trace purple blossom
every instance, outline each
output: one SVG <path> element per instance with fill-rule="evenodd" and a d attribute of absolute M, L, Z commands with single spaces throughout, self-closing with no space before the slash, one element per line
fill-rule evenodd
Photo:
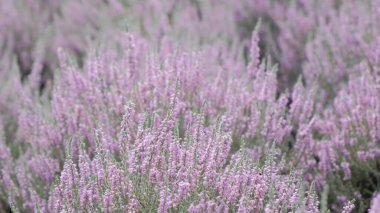
<path fill-rule="evenodd" d="M 243 0 L 237 2 L 212 0 L 198 1 L 132 1 L 101 0 L 89 1 L 4 1 L 0 3 L 0 124 L 0 209 L 11 207 L 12 211 L 33 212 L 268 212 L 317 212 L 321 211 L 348 212 L 359 210 L 377 211 L 376 178 L 379 174 L 380 106 L 379 24 L 380 4 L 375 1 L 352 1 L 306 0 L 284 1 Z M 127 29 L 119 29 L 124 22 L 128 24 Z"/>

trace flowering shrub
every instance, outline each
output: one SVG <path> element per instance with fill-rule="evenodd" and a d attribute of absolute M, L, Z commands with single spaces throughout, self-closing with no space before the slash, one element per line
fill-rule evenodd
<path fill-rule="evenodd" d="M 37 1 L 33 3 L 24 0 L 0 2 L 0 17 L 19 17 L 20 20 L 0 18 L 0 82 L 0 121 L 0 209 L 16 212 L 317 212 L 378 212 L 380 165 L 380 71 L 378 44 L 378 18 L 380 5 L 374 1 L 261 1 L 176 1 L 135 1 L 131 0 L 97 1 Z M 127 32 L 122 32 L 117 25 L 125 19 Z"/>
<path fill-rule="evenodd" d="M 5 0 L 0 2 L 0 94 L 2 98 L 0 100 L 0 117 L 6 130 L 5 133 L 7 141 L 14 141 L 17 130 L 17 121 L 19 113 L 19 109 L 23 101 L 23 93 L 48 93 L 52 86 L 52 81 L 55 70 L 58 68 L 58 62 L 56 49 L 60 47 L 73 54 L 78 62 L 82 63 L 88 44 L 107 36 L 111 36 L 118 21 L 124 9 L 121 3 L 117 1 L 104 1 L 100 0 L 90 1 L 73 1 L 69 0 L 61 1 L 51 0 L 43 1 L 39 0 L 35 1 L 26 0 L 14 1 Z"/>
<path fill-rule="evenodd" d="M 170 209 L 187 210 L 196 212 L 226 210 L 270 210 L 274 208 L 293 209 L 307 208 L 314 212 L 318 207 L 318 201 L 312 191 L 305 195 L 301 189 L 304 184 L 293 174 L 280 174 L 281 166 L 275 164 L 275 156 L 269 155 L 263 166 L 257 165 L 252 157 L 256 157 L 257 153 L 243 149 L 232 155 L 230 151 L 232 142 L 231 131 L 239 132 L 233 126 L 246 125 L 254 125 L 261 140 L 274 141 L 281 141 L 283 134 L 281 129 L 278 134 L 270 122 L 274 119 L 282 119 L 275 111 L 263 109 L 258 116 L 265 120 L 231 120 L 228 115 L 216 120 L 209 116 L 219 112 L 217 107 L 211 100 L 209 105 L 205 105 L 199 101 L 197 91 L 207 91 L 210 84 L 203 84 L 200 76 L 212 73 L 198 72 L 197 66 L 199 62 L 188 55 L 176 56 L 176 60 L 164 59 L 162 71 L 157 65 L 161 62 L 141 63 L 144 58 L 140 51 L 144 45 L 131 35 L 126 35 L 126 53 L 121 59 L 111 51 L 89 60 L 82 71 L 70 64 L 63 54 L 61 76 L 53 92 L 52 109 L 51 113 L 45 111 L 46 119 L 35 110 L 44 108 L 29 101 L 20 116 L 19 125 L 21 145 L 26 146 L 15 163 L 9 158 L 9 164 L 15 164 L 15 169 L 3 169 L 3 181 L 9 201 L 17 208 L 33 211 L 110 211 L 155 210 L 165 212 Z M 275 86 L 274 70 L 265 70 L 264 63 L 260 68 L 255 61 L 256 65 L 249 65 L 247 77 L 258 85 Z M 272 101 L 262 88 L 260 93 L 253 100 L 258 104 L 276 103 L 276 99 L 272 93 Z M 146 79 L 146 85 L 129 86 L 138 79 Z M 119 104 L 128 101 L 135 100 L 136 104 L 125 107 Z M 156 87 L 165 92 L 155 94 L 153 99 L 144 98 L 157 91 Z M 55 173 L 61 170 L 59 183 L 54 184 Z M 199 81 L 198 88 L 190 81 L 194 75 Z M 232 105 L 241 100 L 241 96 L 236 100 L 230 94 Z M 204 114 L 195 115 L 194 111 L 203 110 Z M 286 108 L 282 100 L 280 109 Z M 161 86 L 160 82 L 172 82 Z M 44 170 L 41 165 L 48 167 L 48 171 Z M 111 65 L 109 71 L 104 65 Z M 73 103 L 64 107 L 63 103 Z M 268 143 L 260 145 L 268 148 Z M 286 202 L 291 196 L 292 202 Z"/>

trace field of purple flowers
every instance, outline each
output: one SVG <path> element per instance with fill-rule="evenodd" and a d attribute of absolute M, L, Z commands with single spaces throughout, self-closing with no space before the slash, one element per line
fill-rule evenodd
<path fill-rule="evenodd" d="M 359 212 L 380 213 L 380 0 L 96 0 L 0 0 L 0 213 L 11 212 L 71 213 L 78 212 L 135 212 L 248 213 Z"/>

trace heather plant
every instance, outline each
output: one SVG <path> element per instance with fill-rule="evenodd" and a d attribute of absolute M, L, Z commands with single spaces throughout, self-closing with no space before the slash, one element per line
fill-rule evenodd
<path fill-rule="evenodd" d="M 115 30 L 117 25 L 124 10 L 124 6 L 119 1 L 57 1 L 53 0 L 43 1 L 30 1 L 26 0 L 14 1 L 5 0 L 0 2 L 0 74 L 1 96 L 3 97 L 0 101 L 0 116 L 4 124 L 8 141 L 13 141 L 15 137 L 14 134 L 17 130 L 17 120 L 18 115 L 17 110 L 23 102 L 21 92 L 23 90 L 28 93 L 50 93 L 54 73 L 57 68 L 58 62 L 56 55 L 56 51 L 59 46 L 74 55 L 79 64 L 83 62 L 88 44 L 101 39 L 112 36 L 111 32 Z"/>
<path fill-rule="evenodd" d="M 145 58 L 147 54 L 143 51 L 147 44 L 130 34 L 123 36 L 123 54 L 113 50 L 103 50 L 99 56 L 95 49 L 81 71 L 64 53 L 59 53 L 62 62 L 58 80 L 53 90 L 51 107 L 33 95 L 25 98 L 25 104 L 19 117 L 20 155 L 15 161 L 15 170 L 7 171 L 7 176 L 14 177 L 13 184 L 19 187 L 16 191 L 8 187 L 14 197 L 8 198 L 25 210 L 32 210 L 36 208 L 44 210 L 53 208 L 51 203 L 47 204 L 47 195 L 57 172 L 62 170 L 61 177 L 74 167 L 73 160 L 84 150 L 92 159 L 96 159 L 99 146 L 93 130 L 102 128 L 102 147 L 118 158 L 121 152 L 119 127 L 124 111 L 123 103 L 134 102 L 127 120 L 123 121 L 128 131 L 127 140 L 137 140 L 146 133 L 147 139 L 137 143 L 135 147 L 127 147 L 127 150 L 142 149 L 144 154 L 137 159 L 136 166 L 143 166 L 141 174 L 146 174 L 145 164 L 152 161 L 146 155 L 147 149 L 157 136 L 163 137 L 160 132 L 150 135 L 162 128 L 156 129 L 166 111 L 172 107 L 168 104 L 175 96 L 176 107 L 172 109 L 173 118 L 180 119 L 182 125 L 178 128 L 178 134 L 185 135 L 193 111 L 203 109 L 206 120 L 197 125 L 207 122 L 211 126 L 219 124 L 212 117 L 224 114 L 223 119 L 225 123 L 223 130 L 233 131 L 236 139 L 242 133 L 249 139 L 248 145 L 256 149 L 251 157 L 257 160 L 264 158 L 263 154 L 271 145 L 268 141 L 280 143 L 289 132 L 284 115 L 286 100 L 285 95 L 277 101 L 276 94 L 276 68 L 269 63 L 264 62 L 259 65 L 257 42 L 254 37 L 251 50 L 252 60 L 245 71 L 245 78 L 234 77 L 232 87 L 228 84 L 209 84 L 211 76 L 220 73 L 210 72 L 201 72 L 202 65 L 196 53 L 190 54 L 175 53 L 164 59 L 151 55 Z M 211 139 L 202 139 L 199 149 L 206 153 L 189 152 L 201 159 L 201 155 L 214 155 L 204 160 L 212 165 L 202 165 L 203 169 L 211 169 L 210 173 L 205 173 L 207 179 L 198 181 L 209 186 L 214 185 L 220 171 L 226 164 L 230 151 L 232 140 L 231 135 L 212 139 L 222 146 L 221 151 L 216 144 L 203 144 Z M 259 210 L 265 206 L 263 201 L 250 201 L 247 196 L 247 202 L 256 202 Z M 163 176 L 155 173 L 168 168 L 161 167 L 153 169 L 154 173 L 148 176 Z M 219 99 L 211 99 L 205 104 L 204 99 L 211 92 L 213 97 L 222 97 Z M 146 119 L 146 110 L 152 110 L 156 116 Z M 73 199 L 65 202 L 75 206 L 78 201 L 71 196 L 64 196 Z M 156 159 L 163 162 L 166 151 L 162 152 Z M 76 137 L 82 138 L 85 148 L 80 147 Z M 136 158 L 138 154 L 124 151 L 125 155 Z M 47 174 L 37 164 L 51 168 Z M 168 143 L 173 139 L 161 138 L 162 143 Z M 173 122 L 162 120 L 170 123 L 171 127 L 164 127 L 168 131 L 173 128 Z M 250 91 L 258 91 L 256 96 L 250 97 Z M 235 111 L 227 111 L 220 106 L 230 109 L 236 107 Z M 228 206 L 234 206 L 236 201 L 229 201 Z M 153 129 L 146 127 L 146 123 L 152 123 Z M 168 206 L 174 209 L 178 204 L 174 203 Z M 234 86 L 237 84 L 246 85 L 247 88 Z M 223 75 L 228 82 L 231 75 Z M 221 94 L 219 92 L 228 90 L 232 92 Z M 207 62 L 207 68 L 215 68 Z M 193 174 L 202 173 L 202 168 Z M 57 189 L 73 183 L 66 183 Z M 285 201 L 275 201 L 282 205 Z M 141 85 L 134 82 L 146 82 Z M 278 129 L 279 125 L 286 128 Z M 240 121 L 239 116 L 245 118 Z M 238 143 L 243 140 L 234 140 Z M 141 119 L 145 121 L 138 124 Z"/>
<path fill-rule="evenodd" d="M 306 123 L 293 130 L 296 142 L 294 147 L 296 154 L 292 157 L 301 163 L 306 170 L 306 178 L 315 181 L 321 190 L 325 184 L 330 184 L 330 203 L 337 203 L 341 206 L 350 199 L 355 198 L 359 204 L 356 210 L 360 212 L 369 207 L 369 200 L 374 192 L 378 187 L 378 144 L 379 140 L 376 135 L 377 130 L 378 103 L 378 61 L 372 55 L 377 55 L 376 44 L 376 23 L 372 21 L 377 15 L 377 4 L 373 2 L 366 2 L 349 1 L 336 5 L 336 10 L 331 10 L 330 18 L 325 20 L 321 19 L 313 37 L 306 45 L 306 63 L 303 70 L 303 75 L 308 95 L 299 96 L 303 102 L 296 101 L 302 82 L 298 81 L 294 88 L 291 98 L 290 112 L 302 117 L 307 116 Z M 303 112 L 297 105 L 304 107 Z M 336 211 L 341 207 L 333 206 Z M 315 100 L 310 100 L 311 94 Z M 309 176 L 308 172 L 315 173 Z"/>
<path fill-rule="evenodd" d="M 332 192 L 337 193 L 341 191 L 345 191 L 363 201 L 363 209 L 369 205 L 369 200 L 374 192 L 379 186 L 379 138 L 378 134 L 379 108 L 379 97 L 378 76 L 372 72 L 367 64 L 363 63 L 360 69 L 360 76 L 356 77 L 352 76 L 348 83 L 347 88 L 341 91 L 334 103 L 334 115 L 335 119 L 327 125 L 323 125 L 319 124 L 322 136 L 333 142 L 335 149 L 334 157 L 332 162 L 332 168 L 337 167 L 341 170 L 339 178 L 334 177 L 332 182 L 339 182 L 338 189 L 333 189 Z M 332 111 L 326 111 L 328 117 L 331 112 Z M 327 132 L 331 136 L 325 137 Z"/>
<path fill-rule="evenodd" d="M 331 206 L 335 211 L 339 211 L 345 203 L 354 198 L 358 204 L 356 210 L 361 212 L 369 207 L 369 200 L 378 187 L 379 155 L 379 139 L 377 135 L 378 124 L 379 106 L 378 76 L 373 72 L 368 64 L 363 62 L 357 71 L 355 75 L 351 75 L 349 82 L 339 93 L 330 107 L 324 109 L 314 103 L 315 90 L 305 91 L 300 81 L 295 85 L 292 98 L 293 102 L 290 108 L 291 115 L 299 115 L 293 117 L 294 127 L 299 126 L 294 132 L 293 147 L 287 156 L 295 160 L 297 166 L 305 169 L 305 180 L 315 182 L 317 191 L 328 190 Z M 313 111 L 322 113 L 313 115 Z M 303 102 L 298 102 L 302 98 Z"/>
<path fill-rule="evenodd" d="M 356 76 L 359 69 L 357 68 L 362 61 L 366 61 L 372 70 L 378 65 L 377 54 L 378 56 L 377 44 L 378 40 L 377 36 L 378 26 L 378 22 L 374 21 L 378 15 L 379 6 L 377 2 L 369 1 L 348 1 L 339 5 L 339 9 L 333 13 L 333 16 L 329 19 L 322 21 L 316 31 L 313 39 L 305 46 L 306 62 L 304 66 L 303 73 L 307 82 L 312 82 L 316 80 L 320 83 L 320 89 L 325 92 L 321 94 L 324 99 L 331 102 L 352 76 Z"/>
<path fill-rule="evenodd" d="M 257 20 L 261 18 L 263 22 L 260 32 L 261 46 L 266 55 L 270 55 L 280 66 L 279 78 L 283 89 L 291 85 L 296 81 L 299 74 L 303 76 L 305 82 L 310 86 L 317 81 L 320 85 L 318 86 L 324 101 L 331 101 L 347 81 L 351 73 L 355 72 L 355 67 L 363 60 L 369 61 L 371 66 L 378 64 L 377 57 L 377 31 L 378 3 L 371 1 L 301 1 L 242 1 L 234 7 L 236 11 L 235 21 L 238 27 L 239 37 L 245 39 L 249 38 Z"/>
<path fill-rule="evenodd" d="M 0 208 L 10 208 L 16 212 L 270 212 L 353 212 L 377 212 L 380 169 L 379 126 L 380 105 L 377 21 L 379 5 L 373 1 L 212 1 L 149 1 L 143 1 L 47 2 L 28 3 L 5 1 L 0 3 L 0 15 L 16 17 L 24 11 L 19 22 L 6 19 L 0 20 L 0 77 L 5 80 L 0 86 Z M 119 32 L 114 27 L 125 18 L 127 34 Z M 54 71 L 54 83 L 46 81 Z M 68 15 L 70 11 L 76 11 L 74 16 Z"/>
<path fill-rule="evenodd" d="M 102 123 L 105 127 L 104 131 L 114 135 L 123 112 L 123 104 L 131 101 L 135 103 L 140 114 L 145 110 L 165 110 L 175 84 L 179 85 L 179 110 L 185 117 L 189 110 L 198 110 L 205 105 L 204 110 L 207 116 L 211 118 L 224 112 L 229 119 L 228 127 L 233 129 L 233 134 L 237 136 L 243 134 L 253 142 L 259 142 L 265 145 L 264 140 L 274 140 L 280 144 L 291 130 L 285 114 L 287 101 L 285 94 L 278 99 L 276 95 L 276 67 L 264 61 L 259 65 L 257 41 L 253 39 L 251 54 L 253 58 L 245 70 L 244 66 L 231 67 L 236 73 L 224 69 L 225 64 L 210 63 L 200 59 L 209 52 L 178 53 L 174 52 L 170 54 L 166 53 L 159 56 L 148 53 L 146 44 L 135 36 L 127 33 L 123 38 L 123 54 L 113 50 L 105 50 L 100 53 L 93 50 L 84 66 L 83 70 L 65 58 L 65 54 L 61 53 L 62 61 L 62 66 L 53 94 L 51 106 L 52 111 L 45 113 L 48 118 L 50 113 L 56 125 L 40 116 L 34 116 L 35 121 L 29 121 L 38 107 L 29 106 L 25 109 L 32 111 L 22 112 L 19 120 L 21 134 L 30 138 L 37 134 L 34 146 L 46 149 L 58 145 L 63 142 L 66 136 L 78 134 L 86 137 L 90 146 L 94 149 L 93 129 Z M 49 141 L 36 140 L 40 134 L 46 135 Z M 44 128 L 35 127 L 32 122 L 39 122 Z M 58 128 L 60 131 L 49 131 Z M 218 79 L 211 84 L 212 79 Z"/>
<path fill-rule="evenodd" d="M 79 171 L 71 159 L 66 161 L 59 182 L 53 190 L 49 200 L 49 209 L 56 211 L 98 211 L 102 212 L 125 211 L 151 211 L 166 212 L 170 211 L 213 212 L 237 211 L 241 212 L 254 211 L 262 211 L 271 212 L 279 209 L 288 210 L 304 209 L 311 212 L 317 211 L 318 203 L 313 192 L 308 192 L 306 198 L 302 198 L 304 191 L 299 191 L 303 184 L 294 176 L 285 176 L 278 174 L 282 166 L 277 165 L 274 155 L 268 155 L 266 161 L 262 167 L 258 167 L 249 156 L 250 152 L 245 150 L 231 156 L 229 151 L 232 140 L 230 134 L 222 131 L 223 119 L 216 126 L 204 127 L 204 114 L 194 115 L 193 120 L 188 126 L 181 138 L 175 127 L 179 121 L 174 118 L 175 106 L 171 105 L 169 114 L 160 122 L 146 123 L 146 118 L 142 120 L 137 131 L 135 140 L 127 140 L 129 133 L 124 131 L 128 129 L 129 108 L 124 117 L 120 134 L 125 141 L 119 141 L 120 157 L 103 148 L 106 139 L 99 134 L 96 153 L 92 161 L 82 148 L 78 163 Z"/>

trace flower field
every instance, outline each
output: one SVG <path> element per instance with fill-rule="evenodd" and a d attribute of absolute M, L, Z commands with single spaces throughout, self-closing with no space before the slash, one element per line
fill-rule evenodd
<path fill-rule="evenodd" d="M 374 0 L 78 0 L 0 0 L 0 213 L 11 212 L 71 213 L 78 212 L 135 212 L 248 213 L 359 212 L 380 213 L 380 1 Z"/>

